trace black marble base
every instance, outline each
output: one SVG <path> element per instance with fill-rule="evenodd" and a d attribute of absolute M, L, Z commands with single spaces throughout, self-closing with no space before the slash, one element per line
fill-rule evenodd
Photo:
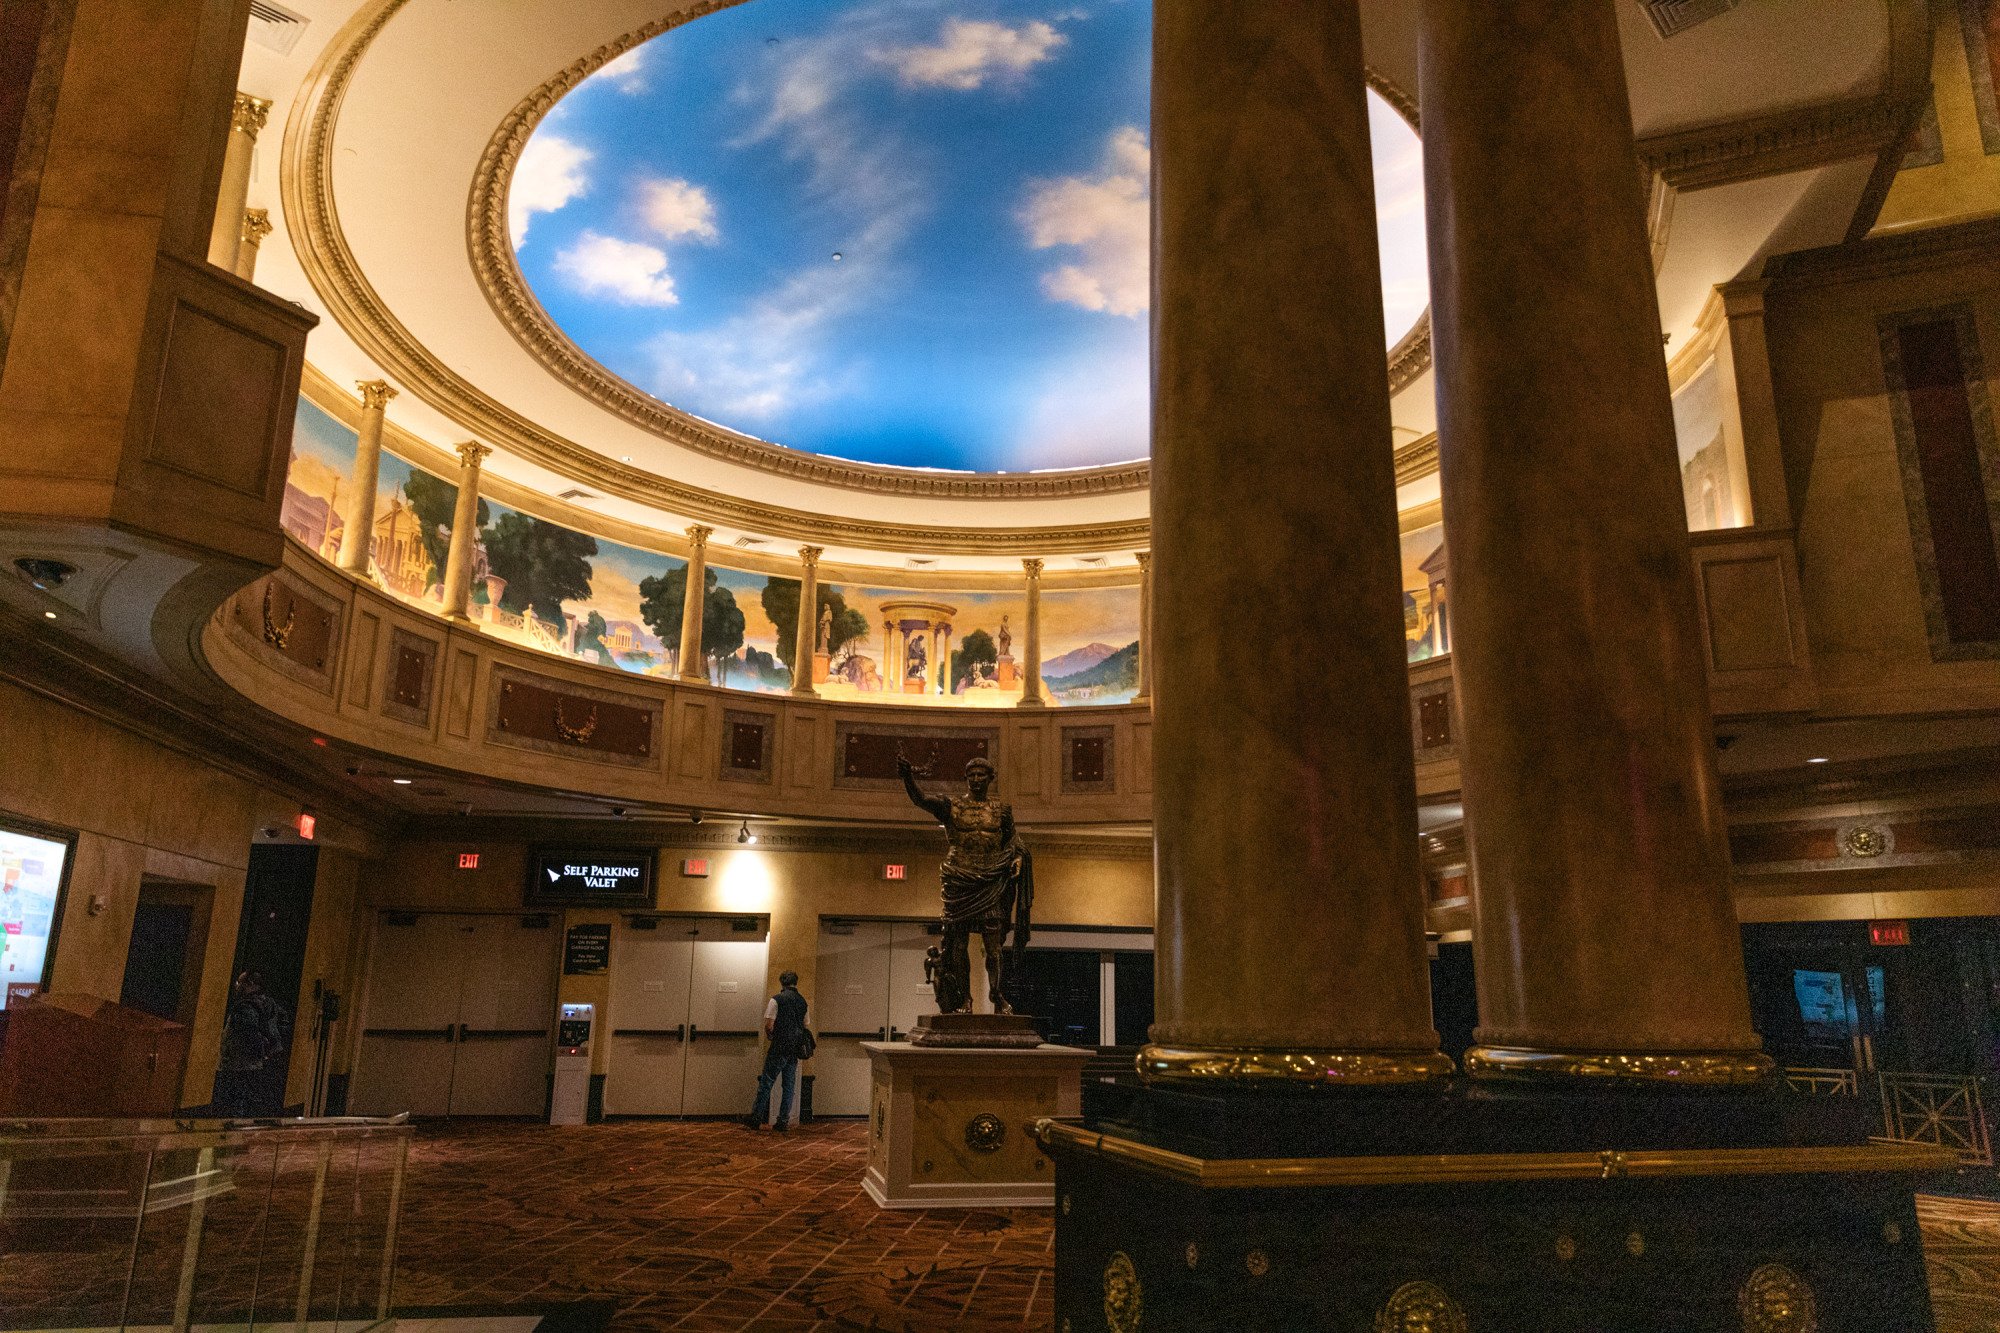
<path fill-rule="evenodd" d="M 1528 1090 L 1460 1083 L 1433 1092 L 1283 1096 L 1097 1086 L 1085 1094 L 1085 1134 L 1049 1143 L 1057 1171 L 1056 1313 L 1058 1330 L 1333 1329 L 1367 1333 L 1563 1330 L 1653 1333 L 1754 1329 L 1761 1333 L 1922 1333 L 1933 1328 L 1913 1200 L 1917 1178 L 1906 1171 L 1824 1170 L 1826 1150 L 1865 1147 L 1867 1126 L 1841 1104 L 1772 1092 L 1714 1094 Z M 1245 1163 L 1276 1159 L 1401 1159 L 1373 1183 L 1245 1183 Z M 1448 1160 L 1516 1154 L 1494 1177 L 1452 1180 Z M 1543 1176 L 1511 1169 L 1550 1154 L 1566 1154 L 1572 1169 Z M 1744 1175 L 1717 1163 L 1755 1149 L 1761 1164 Z M 1657 1175 L 1628 1175 L 1618 1154 L 1644 1154 Z M 1103 1150 L 1098 1132 L 1143 1149 L 1135 1158 Z M 1186 1173 L 1188 1156 L 1221 1167 L 1202 1180 Z M 1146 1148 L 1182 1155 L 1180 1167 L 1144 1160 Z"/>

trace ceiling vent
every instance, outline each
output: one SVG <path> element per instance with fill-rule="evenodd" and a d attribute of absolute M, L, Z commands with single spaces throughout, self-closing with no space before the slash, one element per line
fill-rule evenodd
<path fill-rule="evenodd" d="M 571 488 L 558 494 L 558 499 L 575 502 L 598 499 L 594 494 L 579 488 Z"/>
<path fill-rule="evenodd" d="M 1641 0 L 1641 6 L 1660 38 L 1669 38 L 1733 9 L 1740 0 Z"/>
<path fill-rule="evenodd" d="M 1084 566 L 1101 567 L 1107 563 L 1107 557 L 1100 555 L 1077 557 L 1077 563 Z"/>
<path fill-rule="evenodd" d="M 766 539 L 758 537 L 745 535 L 735 538 L 734 545 L 739 548 L 750 548 L 762 546 L 768 544 Z"/>
<path fill-rule="evenodd" d="M 908 563 L 911 567 L 920 568 L 926 568 L 936 563 L 935 558 L 921 557 L 908 557 Z"/>
<path fill-rule="evenodd" d="M 309 22 L 307 18 L 269 0 L 251 0 L 251 17 L 248 32 L 249 39 L 281 55 L 290 55 Z"/>

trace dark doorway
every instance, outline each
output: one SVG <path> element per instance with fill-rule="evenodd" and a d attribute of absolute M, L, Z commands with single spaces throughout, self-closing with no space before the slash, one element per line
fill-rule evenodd
<path fill-rule="evenodd" d="M 1128 950 L 1114 953 L 1114 1004 L 1116 1029 L 1112 1044 L 1122 1047 L 1140 1047 L 1149 1040 L 1148 1033 L 1155 1016 L 1155 979 L 1154 956 L 1150 951 Z"/>
<path fill-rule="evenodd" d="M 141 885 L 121 989 L 120 1004 L 190 1026 L 199 1002 L 212 899 L 210 887 L 148 880 Z"/>
<path fill-rule="evenodd" d="M 312 846 L 285 845 L 252 847 L 231 975 L 232 982 L 246 971 L 260 974 L 263 988 L 282 1011 L 284 1039 L 246 1082 L 245 1099 L 256 1114 L 275 1114 L 284 1108 L 284 1094 L 291 1044 L 297 1040 L 300 1023 L 299 1001 L 319 850 Z M 217 1099 L 223 1101 L 219 1074 Z"/>
<path fill-rule="evenodd" d="M 1430 964 L 1433 1024 L 1438 1033 L 1442 1052 L 1457 1062 L 1472 1044 L 1478 1017 L 1473 968 L 1473 950 L 1470 942 L 1439 943 Z"/>
<path fill-rule="evenodd" d="M 1096 950 L 1036 949 L 1027 950 L 1010 987 L 1010 1002 L 1018 1012 L 1034 1016 L 1045 1042 L 1078 1047 L 1095 1047 L 1101 1044 L 1102 1010 L 1102 955 Z"/>

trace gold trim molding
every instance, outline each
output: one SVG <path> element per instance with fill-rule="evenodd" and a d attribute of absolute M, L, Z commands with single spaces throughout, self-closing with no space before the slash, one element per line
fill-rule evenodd
<path fill-rule="evenodd" d="M 1028 1125 L 1029 1135 L 1046 1150 L 1056 1146 L 1119 1161 L 1205 1189 L 1312 1188 L 1353 1186 L 1808 1174 L 1955 1172 L 1959 1158 L 1949 1149 L 1931 1145 L 1881 1143 L 1853 1146 L 1487 1154 L 1288 1158 L 1204 1159 L 1050 1118 L 1039 1118 Z"/>
<path fill-rule="evenodd" d="M 1385 1052 L 1249 1049 L 1202 1050 L 1147 1044 L 1135 1059 L 1138 1071 L 1149 1082 L 1219 1084 L 1249 1087 L 1314 1086 L 1341 1087 L 1403 1085 L 1431 1082 L 1449 1076 L 1456 1069 L 1451 1059 L 1437 1050 Z"/>
<path fill-rule="evenodd" d="M 1742 1086 L 1765 1082 L 1775 1073 L 1775 1060 L 1760 1051 L 1684 1052 L 1557 1052 L 1500 1047 L 1474 1047 L 1464 1054 L 1466 1072 L 1476 1078 L 1533 1080 L 1602 1084 L 1660 1084 L 1694 1086 Z"/>

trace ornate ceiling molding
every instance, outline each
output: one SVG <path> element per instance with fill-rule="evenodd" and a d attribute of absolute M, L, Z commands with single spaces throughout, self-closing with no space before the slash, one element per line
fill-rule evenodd
<path fill-rule="evenodd" d="M 1643 168 L 1676 191 L 1694 190 L 1823 166 L 1855 157 L 1872 156 L 1897 143 L 1908 127 L 1913 108 L 1904 100 L 1880 95 L 1822 104 L 1721 125 L 1711 125 L 1650 137 L 1637 144 Z"/>

